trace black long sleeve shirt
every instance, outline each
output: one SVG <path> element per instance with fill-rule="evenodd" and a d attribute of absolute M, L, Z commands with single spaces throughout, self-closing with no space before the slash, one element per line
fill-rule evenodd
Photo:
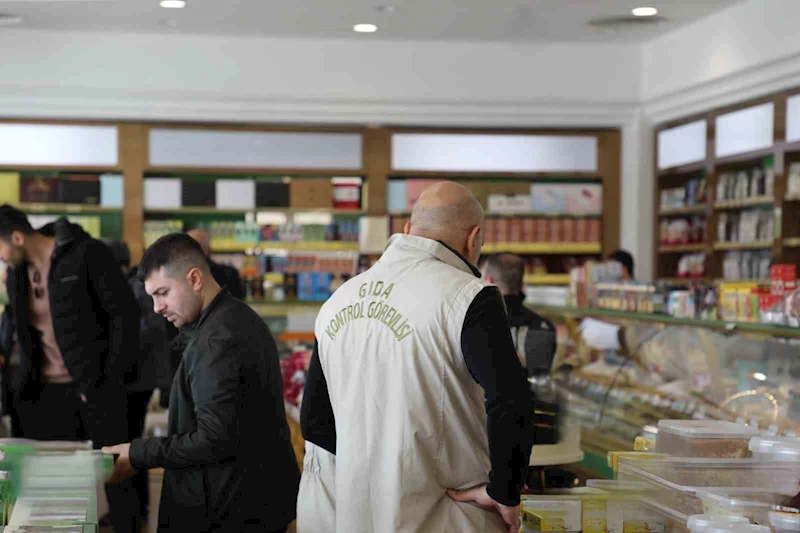
<path fill-rule="evenodd" d="M 485 391 L 485 406 L 488 419 L 489 449 L 492 468 L 489 477 L 488 494 L 501 504 L 514 505 L 519 503 L 532 445 L 532 425 L 533 407 L 531 394 L 511 338 L 503 299 L 495 287 L 485 287 L 474 300 L 467 311 L 461 335 L 461 346 L 465 362 L 474 379 Z M 315 343 L 306 383 L 301 411 L 301 428 L 304 438 L 334 454 L 336 450 L 335 419 L 324 374 L 320 365 L 318 347 Z"/>

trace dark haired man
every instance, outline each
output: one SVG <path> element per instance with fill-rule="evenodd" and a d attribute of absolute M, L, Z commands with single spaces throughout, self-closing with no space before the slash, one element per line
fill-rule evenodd
<path fill-rule="evenodd" d="M 631 281 L 635 280 L 635 266 L 633 257 L 627 250 L 619 249 L 611 253 L 608 258 L 610 261 L 614 261 L 618 263 L 622 266 L 622 281 Z"/>
<path fill-rule="evenodd" d="M 282 532 L 295 517 L 299 472 L 291 445 L 283 400 L 282 382 L 276 345 L 267 327 L 255 312 L 214 281 L 205 255 L 197 242 L 186 234 L 172 234 L 161 238 L 148 249 L 140 263 L 138 273 L 154 303 L 154 309 L 181 330 L 186 346 L 171 389 L 169 416 L 169 436 L 137 439 L 130 443 L 104 448 L 104 452 L 118 454 L 113 479 L 124 479 L 138 469 L 161 467 L 165 469 L 159 517 L 159 531 L 194 532 Z"/>
<path fill-rule="evenodd" d="M 4 204 L 0 209 L 0 259 L 9 265 L 8 291 L 21 351 L 21 362 L 11 386 L 14 405 L 22 437 L 40 440 L 91 440 L 98 447 L 129 438 L 125 384 L 131 380 L 138 354 L 138 306 L 108 247 L 63 218 L 34 232 L 24 212 Z M 138 509 L 136 494 L 129 484 L 107 488 L 112 523 L 117 533 L 137 530 Z"/>

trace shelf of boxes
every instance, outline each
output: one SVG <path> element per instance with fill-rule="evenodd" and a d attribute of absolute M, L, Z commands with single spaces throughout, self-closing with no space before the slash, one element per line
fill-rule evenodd
<path fill-rule="evenodd" d="M 570 274 L 532 274 L 530 275 L 524 275 L 523 281 L 525 285 L 568 285 L 570 282 Z"/>
<path fill-rule="evenodd" d="M 252 213 L 282 213 L 287 214 L 310 213 L 320 213 L 336 215 L 363 215 L 367 211 L 360 209 L 328 208 L 303 208 L 281 207 L 257 207 L 250 209 L 227 209 L 212 207 L 203 207 L 195 206 L 193 207 L 159 208 L 149 208 L 145 210 L 145 214 L 174 214 L 179 215 L 183 214 L 210 215 L 246 215 Z"/>
<path fill-rule="evenodd" d="M 682 207 L 663 207 L 659 212 L 659 216 L 685 215 L 688 214 L 702 214 L 706 213 L 707 209 L 707 204 L 703 203 L 690 206 Z"/>
<path fill-rule="evenodd" d="M 600 243 L 543 243 L 492 243 L 484 244 L 481 252 L 486 254 L 499 253 L 540 254 L 571 254 L 596 255 L 601 253 L 602 247 Z"/>
<path fill-rule="evenodd" d="M 21 203 L 16 205 L 17 208 L 28 213 L 117 213 L 121 212 L 122 207 L 111 207 L 99 205 L 87 204 L 46 203 Z"/>
<path fill-rule="evenodd" d="M 336 251 L 359 252 L 359 244 L 355 242 L 331 241 L 299 241 L 295 242 L 283 241 L 265 241 L 263 242 L 248 242 L 214 243 L 212 246 L 212 252 L 219 253 L 259 253 L 263 250 L 314 251 Z"/>

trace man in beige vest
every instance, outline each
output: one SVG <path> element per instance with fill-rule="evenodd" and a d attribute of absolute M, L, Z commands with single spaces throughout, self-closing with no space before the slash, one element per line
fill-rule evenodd
<path fill-rule="evenodd" d="M 429 187 L 418 200 L 403 234 L 393 235 L 381 259 L 370 270 L 346 282 L 323 306 L 315 325 L 316 342 L 305 389 L 301 415 L 302 434 L 309 441 L 335 455 L 335 474 L 327 479 L 334 484 L 333 498 L 316 508 L 335 509 L 335 531 L 342 533 L 420 533 L 517 532 L 519 525 L 519 501 L 530 452 L 532 405 L 525 376 L 516 356 L 501 295 L 495 287 L 485 284 L 475 266 L 481 253 L 483 213 L 480 205 L 466 188 L 448 181 Z"/>

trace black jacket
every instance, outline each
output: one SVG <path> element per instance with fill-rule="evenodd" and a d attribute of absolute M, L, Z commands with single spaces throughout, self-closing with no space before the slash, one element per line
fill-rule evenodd
<path fill-rule="evenodd" d="M 130 391 L 151 391 L 156 388 L 166 390 L 170 387 L 174 372 L 171 362 L 171 341 L 177 334 L 177 329 L 162 316 L 154 311 L 153 299 L 145 290 L 144 284 L 137 276 L 137 269 L 133 268 L 128 275 L 128 282 L 141 311 L 139 335 L 141 359 L 135 382 L 128 387 Z"/>
<path fill-rule="evenodd" d="M 528 375 L 535 375 L 548 374 L 556 352 L 557 334 L 553 324 L 523 305 L 524 295 L 504 295 L 509 324 L 516 349 L 524 357 Z"/>
<path fill-rule="evenodd" d="M 212 276 L 219 285 L 228 289 L 232 295 L 239 299 L 244 299 L 245 294 L 240 275 L 237 269 L 231 266 L 214 262 L 209 259 L 209 265 Z"/>
<path fill-rule="evenodd" d="M 43 235 L 55 237 L 56 243 L 47 282 L 55 336 L 66 366 L 76 384 L 87 397 L 97 397 L 96 392 L 119 387 L 132 380 L 138 358 L 138 340 L 139 308 L 129 287 L 109 248 L 101 242 L 92 238 L 78 226 L 63 218 L 38 230 Z M 37 398 L 39 390 L 43 355 L 40 342 L 40 334 L 33 326 L 30 319 L 28 265 L 24 262 L 10 272 L 7 285 L 22 355 L 20 366 L 12 388 L 25 400 Z"/>
<path fill-rule="evenodd" d="M 254 311 L 223 289 L 201 314 L 195 323 L 182 329 L 180 335 L 188 340 L 172 386 L 168 422 L 169 436 L 134 440 L 130 449 L 131 464 L 136 468 L 164 467 L 165 471 L 159 513 L 159 532 L 236 532 L 252 530 L 267 531 L 283 528 L 295 518 L 296 501 L 299 484 L 299 471 L 291 445 L 283 398 L 281 373 L 276 345 L 267 327 Z"/>

